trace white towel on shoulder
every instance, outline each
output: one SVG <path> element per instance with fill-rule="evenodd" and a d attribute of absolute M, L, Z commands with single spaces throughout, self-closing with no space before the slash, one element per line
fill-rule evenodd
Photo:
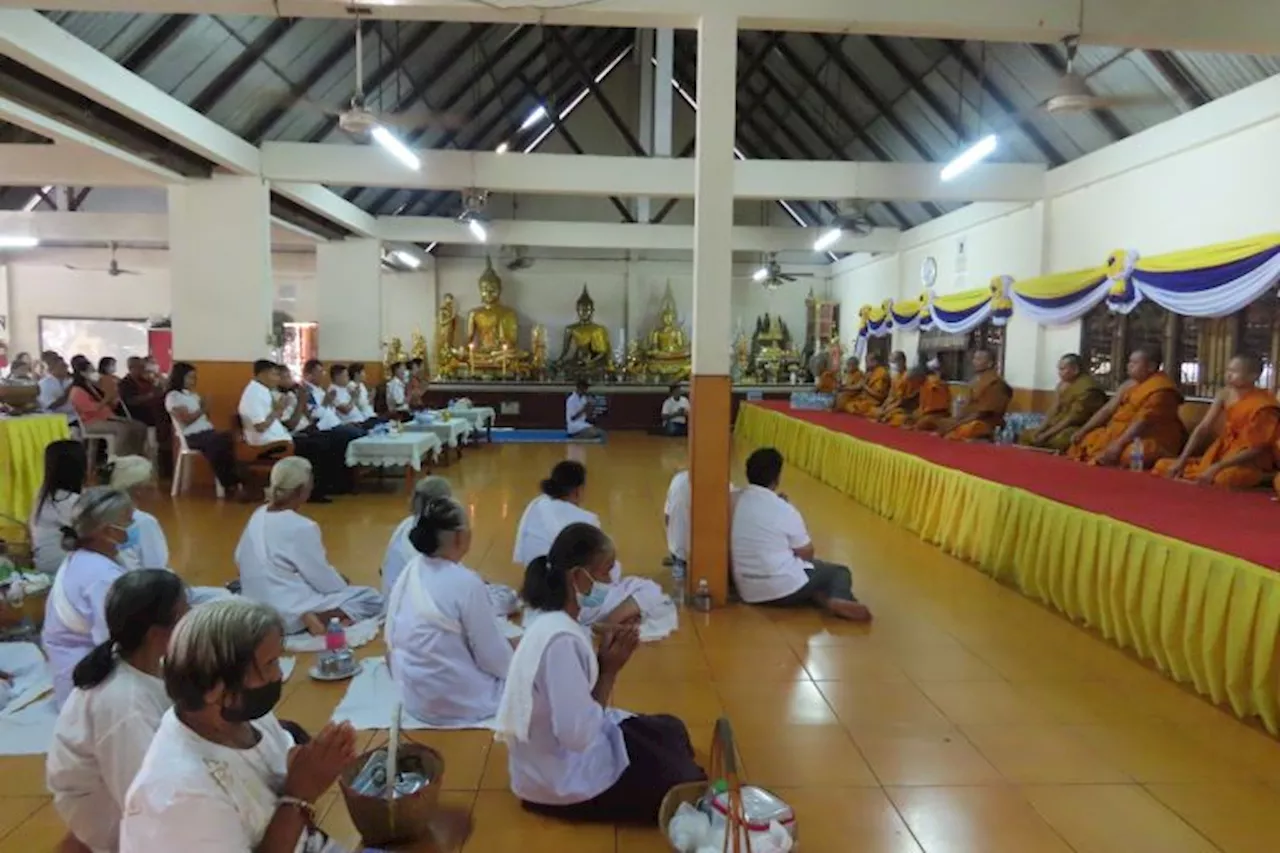
<path fill-rule="evenodd" d="M 598 667 L 592 646 L 590 632 L 562 611 L 542 612 L 533 617 L 533 611 L 527 611 L 524 623 L 524 633 L 512 657 L 496 718 L 496 737 L 503 742 L 524 741 L 528 739 L 533 703 L 533 686 L 546 649 L 551 641 L 562 634 L 574 636 L 586 646 L 590 662 L 589 681 L 593 688 L 598 677 Z"/>

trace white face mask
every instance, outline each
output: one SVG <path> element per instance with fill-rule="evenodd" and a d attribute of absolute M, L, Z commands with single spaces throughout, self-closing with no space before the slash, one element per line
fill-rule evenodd
<path fill-rule="evenodd" d="M 95 371 L 90 371 L 87 375 L 87 379 L 91 382 L 96 383 L 100 381 L 101 376 L 99 372 Z"/>

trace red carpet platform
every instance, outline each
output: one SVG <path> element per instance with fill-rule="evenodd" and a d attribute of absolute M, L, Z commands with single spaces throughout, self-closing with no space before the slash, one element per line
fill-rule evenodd
<path fill-rule="evenodd" d="M 1273 570 L 1280 570 L 1280 544 L 1275 533 L 1280 525 L 1280 505 L 1271 499 L 1272 492 L 1225 492 L 1126 471 L 1087 466 L 1056 456 L 1012 447 L 947 442 L 935 436 L 896 429 L 845 414 L 791 410 L 787 402 L 762 401 L 755 405 L 872 443 L 917 456 L 927 461 L 1150 530 L 1165 536 L 1243 559 Z"/>

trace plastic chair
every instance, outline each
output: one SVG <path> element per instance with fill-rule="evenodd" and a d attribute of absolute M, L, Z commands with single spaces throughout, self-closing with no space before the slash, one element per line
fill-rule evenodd
<path fill-rule="evenodd" d="M 192 457 L 203 457 L 200 451 L 191 449 L 187 442 L 186 436 L 180 424 L 175 421 L 171 417 L 173 432 L 177 442 L 178 453 L 175 461 L 171 489 L 171 497 L 177 497 L 181 492 L 185 491 L 187 478 L 189 474 L 189 464 L 193 461 Z M 221 482 L 215 478 L 215 493 L 218 498 L 225 498 L 225 490 Z"/>

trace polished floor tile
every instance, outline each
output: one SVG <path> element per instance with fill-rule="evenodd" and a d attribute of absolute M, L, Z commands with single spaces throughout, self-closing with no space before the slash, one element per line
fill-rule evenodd
<path fill-rule="evenodd" d="M 888 794 L 926 853 L 1069 853 L 1073 849 L 1037 813 L 1017 789 L 999 785 L 981 786 L 889 788 Z"/>
<path fill-rule="evenodd" d="M 1062 786 L 1030 786 L 1023 789 L 1024 794 L 1044 820 L 1058 832 L 1077 853 L 1208 853 L 1218 849 L 1181 817 L 1137 785 L 1066 785 Z"/>

